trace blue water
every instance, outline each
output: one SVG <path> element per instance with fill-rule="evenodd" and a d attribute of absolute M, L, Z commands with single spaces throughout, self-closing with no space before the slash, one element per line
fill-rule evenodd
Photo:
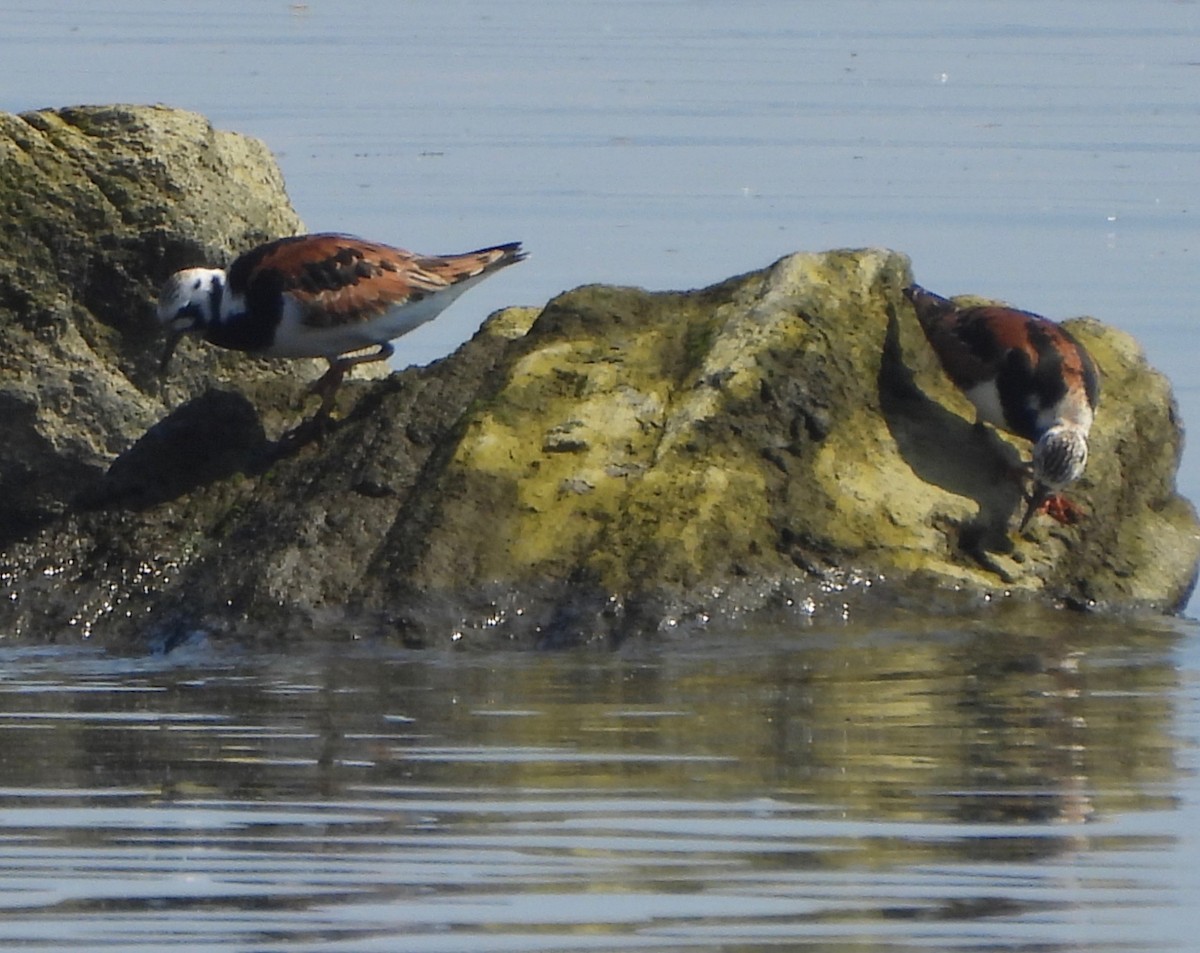
<path fill-rule="evenodd" d="M 756 949 L 781 945 L 826 950 L 1192 950 L 1200 865 L 1196 740 L 1200 732 L 1200 655 L 1192 623 L 1161 632 L 1082 629 L 1066 646 L 1050 634 L 776 632 L 757 650 L 740 640 L 628 658 L 403 656 L 247 658 L 202 645 L 191 662 L 133 663 L 70 647 L 0 658 L 8 682 L 0 728 L 8 775 L 0 799 L 0 944 L 7 948 L 368 949 Z M 307 2 L 136 0 L 93 5 L 0 0 L 0 108 L 10 111 L 87 102 L 169 102 L 265 140 L 279 157 L 293 202 L 310 228 L 344 230 L 434 253 L 519 238 L 533 258 L 487 282 L 398 348 L 403 362 L 429 362 L 465 340 L 488 311 L 596 280 L 670 289 L 705 285 L 797 250 L 883 244 L 911 254 L 917 279 L 937 292 L 990 294 L 1057 318 L 1087 313 L 1132 332 L 1172 381 L 1187 425 L 1200 420 L 1195 276 L 1200 274 L 1200 5 L 1166 0 L 737 2 L 695 0 Z M 1190 447 L 1179 476 L 1182 492 L 1200 499 L 1200 459 Z"/>

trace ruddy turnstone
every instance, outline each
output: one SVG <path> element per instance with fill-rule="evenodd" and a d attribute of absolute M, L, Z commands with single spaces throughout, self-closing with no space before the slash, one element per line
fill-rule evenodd
<path fill-rule="evenodd" d="M 1061 522 L 1073 520 L 1075 509 L 1057 493 L 1083 475 L 1088 453 L 1088 437 L 1099 395 L 1099 379 L 1094 363 L 1082 345 L 1058 324 L 1035 314 L 998 305 L 961 307 L 914 284 L 903 290 L 946 373 L 977 409 L 977 422 L 986 422 L 1031 441 L 1033 488 L 1019 530 L 1023 530 L 1033 515 L 1044 509 Z"/>
<path fill-rule="evenodd" d="M 158 317 L 170 336 L 159 367 L 164 374 L 174 349 L 184 334 L 193 333 L 214 344 L 264 357 L 327 358 L 330 368 L 311 388 L 323 397 L 315 420 L 324 421 L 332 407 L 334 395 L 347 370 L 356 364 L 387 359 L 395 352 L 390 342 L 434 318 L 462 293 L 489 275 L 526 257 L 516 242 L 455 255 L 423 255 L 341 234 L 323 233 L 284 238 L 261 245 L 239 256 L 227 270 L 194 267 L 174 273 L 165 283 L 158 300 Z M 375 350 L 365 354 L 352 354 L 373 346 Z"/>

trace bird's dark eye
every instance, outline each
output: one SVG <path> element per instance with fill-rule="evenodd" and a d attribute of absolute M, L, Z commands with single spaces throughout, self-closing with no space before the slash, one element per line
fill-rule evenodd
<path fill-rule="evenodd" d="M 198 278 L 194 280 L 193 290 L 199 290 L 202 286 L 202 280 Z"/>

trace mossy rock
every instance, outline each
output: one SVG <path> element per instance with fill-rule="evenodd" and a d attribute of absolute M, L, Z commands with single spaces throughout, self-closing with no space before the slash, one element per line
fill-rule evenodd
<path fill-rule="evenodd" d="M 768 269 L 697 292 L 656 294 L 628 288 L 584 287 L 551 301 L 508 359 L 494 392 L 471 407 L 447 461 L 425 493 L 433 499 L 421 528 L 393 550 L 378 605 L 387 604 L 388 578 L 423 591 L 448 591 L 463 581 L 521 586 L 547 579 L 579 579 L 620 597 L 651 592 L 667 604 L 705 610 L 713 593 L 741 606 L 781 600 L 812 607 L 883 601 L 931 591 L 988 600 L 1021 596 L 1072 606 L 1178 608 L 1190 592 L 1200 551 L 1193 509 L 1173 491 L 1182 439 L 1169 387 L 1127 335 L 1086 319 L 1069 323 L 1097 359 L 1107 393 L 1094 429 L 1092 463 L 1073 495 L 1091 515 L 1074 527 L 1039 518 L 1023 537 L 1014 532 L 1022 502 L 1020 484 L 1009 475 L 1030 453 L 1027 443 L 973 425 L 971 407 L 943 375 L 900 291 L 913 280 L 907 257 L 880 249 L 792 255 Z"/>
<path fill-rule="evenodd" d="M 1040 518 L 1018 536 L 1021 488 L 1010 474 L 1030 453 L 1023 442 L 974 425 L 970 406 L 945 378 L 900 290 L 913 279 L 906 256 L 879 249 L 803 253 L 699 291 L 654 293 L 632 288 L 586 285 L 537 308 L 510 308 L 486 320 L 477 335 L 444 361 L 343 387 L 337 424 L 320 442 L 279 440 L 301 416 L 299 401 L 316 362 L 264 362 L 202 346 L 183 348 L 165 386 L 153 373 L 161 345 L 151 308 L 157 284 L 178 266 L 223 261 L 257 241 L 301 230 L 263 144 L 214 129 L 200 116 L 160 107 L 115 106 L 0 116 L 0 209 L 14 225 L 0 241 L 0 541 L 0 632 L 40 639 L 150 640 L 163 647 L 196 630 L 246 639 L 379 636 L 412 643 L 551 644 L 614 639 L 679 622 L 772 609 L 791 619 L 837 619 L 873 611 L 977 611 L 994 604 L 1168 612 L 1181 608 L 1195 579 L 1200 541 L 1194 509 L 1174 491 L 1183 436 L 1169 387 L 1127 335 L 1086 318 L 1068 324 L 1098 362 L 1104 385 L 1086 476 L 1070 493 L 1089 515 L 1071 527 Z"/>

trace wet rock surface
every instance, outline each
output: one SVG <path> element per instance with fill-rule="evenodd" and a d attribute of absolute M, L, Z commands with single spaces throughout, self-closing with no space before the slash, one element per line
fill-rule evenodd
<path fill-rule="evenodd" d="M 261 240 L 302 230 L 263 145 L 210 127 L 201 117 L 159 107 L 102 107 L 0 117 L 0 208 L 22 231 L 0 239 L 0 426 L 7 449 L 0 464 L 3 632 L 43 640 L 85 637 L 166 647 L 198 630 L 247 639 L 387 637 L 409 644 L 565 645 L 767 610 L 801 621 L 877 611 L 976 611 L 993 604 L 1168 612 L 1183 605 L 1195 577 L 1200 541 L 1194 509 L 1173 490 L 1183 438 L 1169 387 L 1127 335 L 1086 318 L 1067 325 L 1097 360 L 1105 384 L 1085 478 L 1069 492 L 1089 515 L 1073 527 L 1042 518 L 1017 536 L 1022 490 L 1009 471 L 1029 455 L 1029 445 L 973 425 L 971 408 L 943 375 L 901 291 L 914 277 L 904 255 L 876 249 L 798 255 L 696 292 L 669 293 L 586 285 L 537 308 L 513 308 L 490 317 L 472 340 L 442 362 L 343 387 L 337 424 L 323 435 L 293 431 L 318 362 L 264 362 L 194 344 L 181 348 L 165 385 L 154 372 L 161 345 L 152 315 L 157 284 L 178 266 L 221 262 Z"/>

